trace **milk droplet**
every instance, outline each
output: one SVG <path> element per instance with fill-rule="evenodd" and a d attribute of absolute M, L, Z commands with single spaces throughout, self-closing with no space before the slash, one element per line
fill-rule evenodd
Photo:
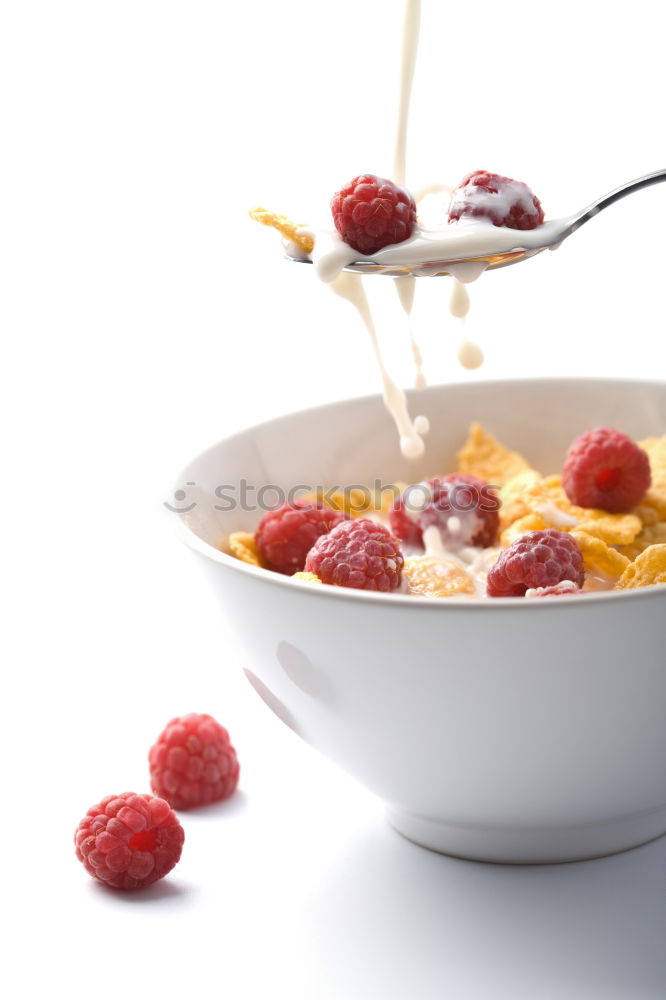
<path fill-rule="evenodd" d="M 430 423 L 428 419 L 425 415 L 417 415 L 414 419 L 413 424 L 415 432 L 420 435 L 427 435 L 430 429 Z"/>
<path fill-rule="evenodd" d="M 466 339 L 461 345 L 458 352 L 458 359 L 460 364 L 465 368 L 471 370 L 478 368 L 483 364 L 484 356 L 482 349 L 475 343 Z"/>
<path fill-rule="evenodd" d="M 418 436 L 408 436 L 404 435 L 400 437 L 400 449 L 403 455 L 409 459 L 416 459 L 422 457 L 425 451 L 425 446 L 423 440 Z"/>
<path fill-rule="evenodd" d="M 451 314 L 455 317 L 462 319 L 468 314 L 470 306 L 469 296 L 464 284 L 456 278 L 452 278 L 453 285 L 449 302 L 449 307 Z"/>

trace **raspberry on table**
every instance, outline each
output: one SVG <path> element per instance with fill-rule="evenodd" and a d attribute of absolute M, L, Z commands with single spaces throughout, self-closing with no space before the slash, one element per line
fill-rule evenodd
<path fill-rule="evenodd" d="M 339 586 L 384 592 L 393 591 L 400 586 L 404 560 L 398 542 L 385 527 L 368 519 L 361 518 L 340 523 L 329 533 L 320 537 L 307 555 L 305 570 L 315 574 L 322 582 Z"/>
<path fill-rule="evenodd" d="M 601 427 L 587 432 L 577 437 L 569 447 L 562 470 L 562 484 L 569 500 L 577 506 L 602 509 L 610 513 L 626 513 L 642 501 L 651 483 L 650 461 L 647 453 L 627 435 L 613 428 Z"/>
<path fill-rule="evenodd" d="M 544 222 L 544 213 L 540 202 L 527 185 L 507 177 L 486 171 L 478 170 L 465 176 L 453 193 L 450 201 L 448 218 L 449 224 L 463 218 L 486 218 L 496 226 L 520 230 L 532 230 Z"/>
<path fill-rule="evenodd" d="M 474 476 L 455 473 L 444 477 L 436 477 L 407 488 L 397 500 L 388 515 L 391 529 L 396 536 L 407 544 L 418 545 L 422 543 L 423 530 L 433 525 L 438 528 L 443 542 L 449 549 L 470 546 L 488 547 L 494 543 L 498 532 L 500 500 L 490 484 Z"/>
<path fill-rule="evenodd" d="M 180 858 L 184 839 L 184 831 L 175 813 L 166 800 L 147 794 L 125 793 L 106 797 L 98 804 L 90 808 L 77 827 L 74 838 L 76 855 L 91 876 L 111 887 L 126 890 L 142 888 L 156 882 L 170 872 Z"/>
<path fill-rule="evenodd" d="M 333 196 L 331 203 L 331 209 L 336 229 L 342 240 L 363 255 L 372 255 L 386 246 L 403 242 L 411 236 L 416 224 L 416 204 L 410 193 L 389 180 L 370 174 L 363 174 L 356 177 Z"/>
<path fill-rule="evenodd" d="M 267 568 L 289 575 L 303 570 L 307 554 L 319 537 L 328 532 L 348 515 L 335 510 L 322 503 L 302 500 L 294 500 L 273 511 L 269 511 L 262 517 L 255 535 L 257 548 Z"/>
<path fill-rule="evenodd" d="M 569 533 L 552 529 L 527 532 L 518 538 L 507 548 L 502 551 L 494 565 L 489 570 L 487 580 L 487 593 L 489 597 L 523 597 L 528 589 L 553 587 L 565 580 L 570 581 L 580 588 L 584 581 L 584 568 L 582 555 L 577 542 Z"/>
<path fill-rule="evenodd" d="M 152 790 L 176 809 L 182 810 L 212 803 L 229 797 L 236 790 L 239 774 L 239 764 L 227 730 L 209 715 L 192 713 L 171 719 L 149 752 L 149 764 Z"/>

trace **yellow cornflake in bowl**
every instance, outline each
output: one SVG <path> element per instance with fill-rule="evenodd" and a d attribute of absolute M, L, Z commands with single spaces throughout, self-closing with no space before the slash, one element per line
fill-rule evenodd
<path fill-rule="evenodd" d="M 508 547 L 522 535 L 528 532 L 538 530 L 545 530 L 548 526 L 542 517 L 537 513 L 529 513 L 519 518 L 502 531 L 500 537 L 501 546 L 504 548 Z"/>
<path fill-rule="evenodd" d="M 541 496 L 545 502 L 543 480 L 540 474 L 534 470 L 529 468 L 510 478 L 501 488 L 499 494 L 501 505 L 499 513 L 501 533 L 516 521 L 534 513 L 534 499 Z"/>
<path fill-rule="evenodd" d="M 375 503 L 369 492 L 362 489 L 355 489 L 330 491 L 320 488 L 314 492 L 306 494 L 300 499 L 307 502 L 324 504 L 333 510 L 343 512 L 353 517 L 359 517 L 376 509 Z"/>
<path fill-rule="evenodd" d="M 529 464 L 519 453 L 511 451 L 498 441 L 478 423 L 473 423 L 470 427 L 467 440 L 457 454 L 457 471 L 462 474 L 470 474 L 484 480 L 491 485 L 502 486 L 517 474 L 529 468 Z"/>
<path fill-rule="evenodd" d="M 620 546 L 619 551 L 631 560 L 635 560 L 645 549 L 655 544 L 666 544 L 666 521 L 660 521 L 649 525 L 645 526 L 640 534 L 636 537 L 632 543 L 626 546 Z"/>
<path fill-rule="evenodd" d="M 238 559 L 248 564 L 264 568 L 264 564 L 258 551 L 254 534 L 246 532 L 239 531 L 229 534 L 228 546 L 232 554 Z"/>
<path fill-rule="evenodd" d="M 627 557 L 601 539 L 591 535 L 583 530 L 575 529 L 570 533 L 577 542 L 581 552 L 586 573 L 609 582 L 617 581 L 631 563 Z"/>
<path fill-rule="evenodd" d="M 403 574 L 407 581 L 409 594 L 438 598 L 475 594 L 475 585 L 468 573 L 455 561 L 433 556 L 407 558 L 404 563 Z"/>
<path fill-rule="evenodd" d="M 544 527 L 567 531 L 578 529 L 602 540 L 608 545 L 629 545 L 642 530 L 643 522 L 636 513 L 614 514 L 596 508 L 583 508 L 571 503 L 562 485 L 560 476 L 554 475 L 543 478 L 533 470 L 527 470 L 512 478 L 501 490 L 500 529 L 502 533 L 502 543 L 507 545 L 506 538 L 514 539 L 518 533 L 508 531 L 519 519 L 523 522 L 531 515 L 541 519 Z M 534 527 L 523 530 L 539 530 Z"/>
<path fill-rule="evenodd" d="M 615 585 L 614 589 L 618 590 L 625 589 L 633 589 L 656 584 L 666 584 L 666 543 L 651 545 L 638 555 L 636 559 L 628 565 L 624 572 Z"/>
<path fill-rule="evenodd" d="M 651 526 L 659 522 L 660 518 L 657 510 L 653 507 L 642 504 L 633 509 L 632 513 L 639 517 L 644 528 Z"/>
<path fill-rule="evenodd" d="M 666 521 L 666 434 L 661 437 L 651 437 L 638 442 L 639 446 L 645 450 L 649 457 L 652 481 L 646 496 L 642 502 L 642 506 L 650 507 L 655 510 L 660 521 Z"/>
<path fill-rule="evenodd" d="M 321 579 L 315 574 L 310 572 L 304 571 L 300 571 L 292 574 L 292 578 L 320 584 L 322 583 Z"/>
<path fill-rule="evenodd" d="M 578 525 L 578 529 L 596 537 L 610 545 L 627 545 L 633 542 L 642 529 L 642 523 L 639 517 L 632 513 L 624 514 L 611 514 L 597 509 L 584 509 Z"/>

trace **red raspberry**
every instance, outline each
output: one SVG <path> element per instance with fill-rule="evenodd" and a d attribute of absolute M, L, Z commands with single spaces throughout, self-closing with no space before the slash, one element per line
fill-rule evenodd
<path fill-rule="evenodd" d="M 290 575 L 303 570 L 306 556 L 318 538 L 329 531 L 348 516 L 321 503 L 299 500 L 295 500 L 273 511 L 266 513 L 260 521 L 255 537 L 258 550 L 268 568 L 278 572 Z"/>
<path fill-rule="evenodd" d="M 449 223 L 456 221 L 462 217 L 471 218 L 488 218 L 495 226 L 521 230 L 532 230 L 544 222 L 544 213 L 539 200 L 525 183 L 503 176 L 485 171 L 475 171 L 465 176 L 459 186 L 454 191 L 450 202 L 448 219 Z"/>
<path fill-rule="evenodd" d="M 453 548 L 471 545 L 485 547 L 492 545 L 496 538 L 499 524 L 499 513 L 500 501 L 495 491 L 486 482 L 471 475 L 452 474 L 444 477 L 437 477 L 408 488 L 398 499 L 389 514 L 389 523 L 395 535 L 408 544 L 417 545 L 422 543 L 423 529 L 433 525 L 439 529 L 444 544 Z M 426 490 L 426 501 L 424 504 L 422 490 Z"/>
<path fill-rule="evenodd" d="M 398 542 L 386 528 L 368 519 L 361 518 L 341 523 L 329 533 L 320 538 L 308 554 L 305 566 L 306 571 L 316 574 L 322 582 L 340 586 L 379 591 L 391 591 L 399 588 L 404 561 Z"/>
<path fill-rule="evenodd" d="M 582 434 L 573 441 L 565 458 L 562 474 L 562 483 L 569 500 L 578 506 L 603 509 L 611 513 L 626 512 L 641 502 L 651 483 L 651 475 L 648 455 L 627 435 L 610 428 L 599 428 Z"/>
<path fill-rule="evenodd" d="M 528 532 L 519 537 L 507 548 L 502 551 L 496 562 L 489 571 L 487 581 L 487 594 L 491 597 L 523 597 L 528 589 L 553 587 L 566 579 L 581 587 L 584 581 L 584 570 L 582 556 L 577 542 L 570 534 L 553 529 Z"/>
<path fill-rule="evenodd" d="M 123 793 L 106 797 L 98 804 L 90 808 L 75 830 L 75 848 L 77 857 L 92 876 L 108 886 L 125 890 L 145 887 L 164 877 L 176 864 L 180 858 L 184 839 L 184 831 L 176 815 L 166 801 L 148 794 Z"/>
<path fill-rule="evenodd" d="M 416 225 L 416 204 L 410 193 L 390 181 L 371 174 L 364 174 L 355 178 L 332 197 L 331 206 L 335 227 L 342 240 L 363 255 L 371 255 L 388 245 L 400 243 L 410 237 Z"/>
<path fill-rule="evenodd" d="M 182 810 L 212 803 L 229 797 L 236 789 L 239 775 L 239 766 L 235 750 L 230 743 L 228 731 L 209 715 L 192 713 L 171 720 L 148 752 L 152 790 L 170 803 L 173 808 Z"/>

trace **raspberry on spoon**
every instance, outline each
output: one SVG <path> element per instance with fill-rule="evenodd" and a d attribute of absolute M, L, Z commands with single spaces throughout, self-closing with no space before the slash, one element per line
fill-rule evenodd
<path fill-rule="evenodd" d="M 449 224 L 463 218 L 485 218 L 496 226 L 520 230 L 532 230 L 544 222 L 544 213 L 539 200 L 525 183 L 497 174 L 479 170 L 466 175 L 453 193 L 450 202 L 448 218 Z"/>
<path fill-rule="evenodd" d="M 336 230 L 344 242 L 365 256 L 371 255 L 387 246 L 403 242 L 411 236 L 416 225 L 416 204 L 411 194 L 391 181 L 372 174 L 363 174 L 356 177 L 333 196 L 331 203 L 331 209 Z"/>

